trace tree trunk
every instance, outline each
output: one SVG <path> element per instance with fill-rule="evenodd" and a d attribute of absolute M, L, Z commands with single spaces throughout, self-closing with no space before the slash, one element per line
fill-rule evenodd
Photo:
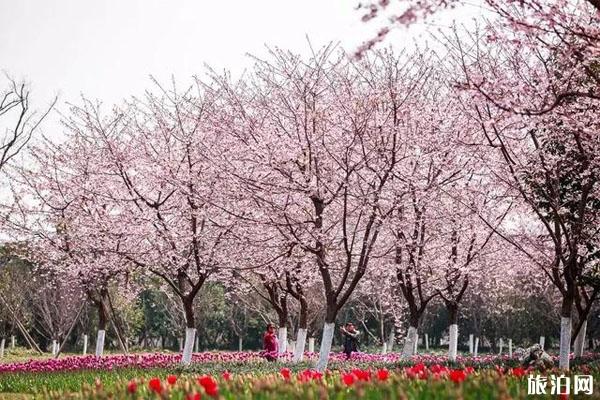
<path fill-rule="evenodd" d="M 101 290 L 100 297 L 100 301 L 94 301 L 95 306 L 97 307 L 98 317 L 98 329 L 97 334 L 95 356 L 100 358 L 103 354 L 105 341 L 106 332 L 106 328 L 108 317 L 104 304 L 103 297 L 105 292 Z"/>
<path fill-rule="evenodd" d="M 238 350 L 240 353 L 243 349 L 243 337 L 240 335 L 238 338 Z"/>
<path fill-rule="evenodd" d="M 187 298 L 183 300 L 183 304 L 186 321 L 185 342 L 184 341 L 183 352 L 181 362 L 182 365 L 187 365 L 191 364 L 193 348 L 195 340 L 196 333 L 195 324 L 195 320 L 193 306 L 193 298 Z"/>
<path fill-rule="evenodd" d="M 319 372 L 324 372 L 327 367 L 329 354 L 330 354 L 331 350 L 335 327 L 335 322 L 327 322 L 327 320 L 324 324 L 323 332 L 320 349 L 319 358 L 316 368 Z"/>
<path fill-rule="evenodd" d="M 411 324 L 408 329 L 408 330 L 402 353 L 402 358 L 407 358 L 413 355 L 415 351 L 416 346 L 416 342 L 418 339 L 418 333 L 417 326 L 414 326 Z"/>
<path fill-rule="evenodd" d="M 453 304 L 447 304 L 447 308 L 449 315 L 449 344 L 448 355 L 449 361 L 455 362 L 457 356 L 458 336 L 458 306 Z"/>
<path fill-rule="evenodd" d="M 295 350 L 293 358 L 293 362 L 298 362 L 302 361 L 306 343 L 307 333 L 307 329 L 302 327 L 301 326 L 298 330 Z"/>
<path fill-rule="evenodd" d="M 568 293 L 563 296 L 563 299 L 561 309 L 561 323 L 560 340 L 559 363 L 559 369 L 569 370 L 569 357 L 571 341 L 572 315 L 573 296 Z"/>
<path fill-rule="evenodd" d="M 282 355 L 286 353 L 287 351 L 287 327 L 285 326 L 280 326 L 278 330 L 278 343 L 279 341 L 278 355 Z"/>
<path fill-rule="evenodd" d="M 583 356 L 583 354 L 585 346 L 585 340 L 587 328 L 587 320 L 582 322 L 582 324 L 578 334 L 577 334 L 574 345 L 574 353 L 575 357 L 579 358 Z"/>
<path fill-rule="evenodd" d="M 387 350 L 389 353 L 393 352 L 393 349 L 395 341 L 395 326 L 392 326 L 388 339 Z"/>
<path fill-rule="evenodd" d="M 295 348 L 294 351 L 293 362 L 298 362 L 302 361 L 305 349 L 307 336 L 308 318 L 308 306 L 307 301 L 303 293 L 297 297 L 300 304 L 300 309 L 297 335 Z"/>

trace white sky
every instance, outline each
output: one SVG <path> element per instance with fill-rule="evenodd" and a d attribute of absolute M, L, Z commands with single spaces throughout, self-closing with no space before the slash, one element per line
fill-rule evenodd
<path fill-rule="evenodd" d="M 202 75 L 205 63 L 218 70 L 227 69 L 237 74 L 252 63 L 245 54 L 265 55 L 265 43 L 303 53 L 308 51 L 306 36 L 318 47 L 331 41 L 338 42 L 350 53 L 364 40 L 370 37 L 379 25 L 362 23 L 355 7 L 359 0 L 68 0 L 0 0 L 0 69 L 19 79 L 24 79 L 31 84 L 35 102 L 41 107 L 55 95 L 59 95 L 59 110 L 64 111 L 66 102 L 78 102 L 79 94 L 111 104 L 152 86 L 148 78 L 151 74 L 163 82 L 173 76 L 184 84 L 194 75 Z M 406 30 L 398 29 L 388 39 L 388 43 L 397 46 L 429 40 L 423 25 Z M 449 25 L 454 18 L 463 23 L 480 13 L 478 7 L 468 7 L 439 17 L 441 25 Z M 54 115 L 43 126 L 44 133 L 51 137 L 58 128 L 58 116 Z"/>

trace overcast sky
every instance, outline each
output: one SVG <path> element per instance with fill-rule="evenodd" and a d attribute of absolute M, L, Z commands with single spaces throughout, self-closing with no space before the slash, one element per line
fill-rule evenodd
<path fill-rule="evenodd" d="M 188 82 L 192 75 L 202 75 L 205 63 L 218 70 L 227 69 L 237 74 L 252 63 L 245 54 L 265 55 L 265 43 L 303 53 L 308 52 L 307 35 L 316 47 L 332 41 L 337 42 L 350 53 L 363 41 L 371 36 L 379 24 L 365 24 L 360 21 L 360 13 L 355 10 L 358 0 L 212 0 L 0 0 L 0 69 L 18 79 L 24 79 L 31 84 L 36 104 L 47 102 L 55 95 L 59 96 L 59 109 L 65 110 L 65 102 L 77 102 L 80 94 L 111 104 L 150 87 L 149 74 L 163 81 L 174 75 L 178 81 Z M 409 30 L 396 30 L 387 42 L 397 47 L 419 41 L 430 40 L 421 24 Z M 436 22 L 445 27 L 456 19 L 462 22 L 471 19 L 480 12 L 475 6 L 437 18 Z M 50 136 L 57 127 L 56 116 L 44 126 L 44 132 Z"/>

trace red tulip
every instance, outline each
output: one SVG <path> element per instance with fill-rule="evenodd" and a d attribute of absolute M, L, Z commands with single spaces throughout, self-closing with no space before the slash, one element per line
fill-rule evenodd
<path fill-rule="evenodd" d="M 389 371 L 386 369 L 379 369 L 377 372 L 377 376 L 378 380 L 382 381 L 386 381 L 389 377 Z"/>
<path fill-rule="evenodd" d="M 201 400 L 201 394 L 197 392 L 197 393 L 192 394 L 188 394 L 186 397 L 186 400 Z"/>
<path fill-rule="evenodd" d="M 211 396 L 216 396 L 218 393 L 218 386 L 216 380 L 210 376 L 206 375 L 203 376 L 199 378 L 198 377 L 198 382 L 204 389 L 207 394 Z"/>
<path fill-rule="evenodd" d="M 227 371 L 224 371 L 222 374 L 222 378 L 226 381 L 232 380 L 231 379 L 231 373 Z"/>
<path fill-rule="evenodd" d="M 420 373 L 424 372 L 426 368 L 424 364 L 423 363 L 419 363 L 415 365 L 412 368 L 415 373 Z"/>
<path fill-rule="evenodd" d="M 291 372 L 290 371 L 288 368 L 282 368 L 280 371 L 280 373 L 285 380 L 290 380 L 291 376 Z"/>
<path fill-rule="evenodd" d="M 342 380 L 345 385 L 350 386 L 354 383 L 356 379 L 354 374 L 350 373 L 346 373 L 342 375 Z"/>
<path fill-rule="evenodd" d="M 128 393 L 133 394 L 137 391 L 137 383 L 133 380 L 132 380 L 128 383 L 127 387 L 127 391 Z"/>
<path fill-rule="evenodd" d="M 151 390 L 157 393 L 161 393 L 162 391 L 162 386 L 161 382 L 159 378 L 153 378 L 149 380 L 148 385 Z"/>
<path fill-rule="evenodd" d="M 449 379 L 456 383 L 459 383 L 465 380 L 466 378 L 466 373 L 462 370 L 457 370 L 459 369 L 450 371 L 449 375 Z"/>
<path fill-rule="evenodd" d="M 429 368 L 432 373 L 437 374 L 444 372 L 447 372 L 447 367 L 438 364 L 434 364 Z"/>
<path fill-rule="evenodd" d="M 178 378 L 174 375 L 170 375 L 167 377 L 167 381 L 170 385 L 174 385 L 176 383 L 177 379 Z"/>
<path fill-rule="evenodd" d="M 516 367 L 511 370 L 511 374 L 516 377 L 523 377 L 525 374 L 526 376 L 526 371 L 524 368 L 520 367 Z"/>
<path fill-rule="evenodd" d="M 365 381 L 370 381 L 371 376 L 370 371 L 366 370 L 354 369 L 352 372 L 356 377 L 358 380 Z"/>

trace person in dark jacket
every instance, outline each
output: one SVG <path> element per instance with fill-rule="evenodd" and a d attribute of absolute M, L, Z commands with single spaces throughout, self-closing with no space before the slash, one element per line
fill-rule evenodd
<path fill-rule="evenodd" d="M 345 326 L 341 328 L 343 339 L 343 351 L 346 356 L 346 359 L 350 359 L 352 352 L 358 352 L 359 332 L 350 321 Z"/>
<path fill-rule="evenodd" d="M 263 343 L 264 357 L 269 361 L 275 361 L 278 356 L 278 339 L 275 333 L 275 326 L 272 324 L 268 324 L 267 329 L 263 337 Z"/>

